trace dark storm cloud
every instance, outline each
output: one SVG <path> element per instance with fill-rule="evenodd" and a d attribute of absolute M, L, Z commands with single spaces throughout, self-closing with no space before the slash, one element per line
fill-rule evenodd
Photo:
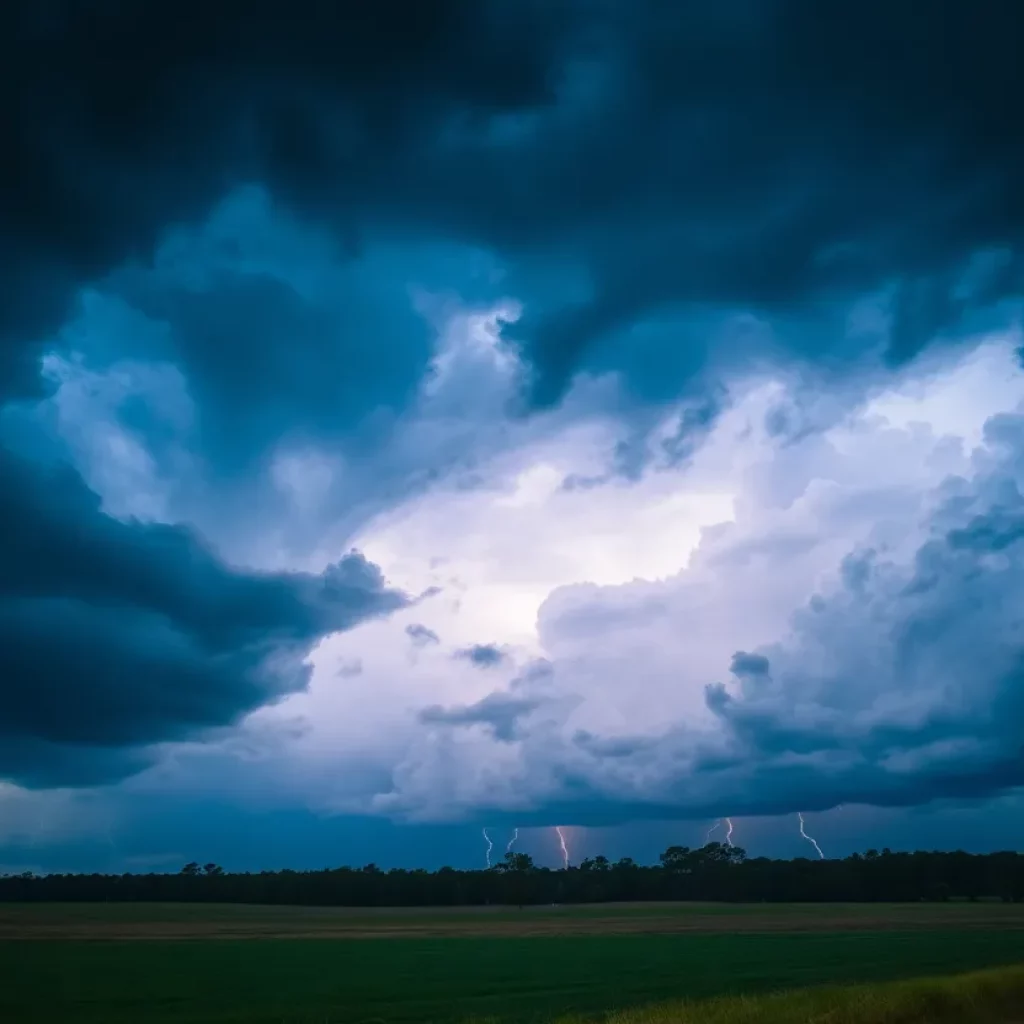
<path fill-rule="evenodd" d="M 229 471 L 246 467 L 248 457 L 261 455 L 300 425 L 304 437 L 322 437 L 352 430 L 378 408 L 406 405 L 430 359 L 430 329 L 409 300 L 404 268 L 368 259 L 336 265 L 327 295 L 306 295 L 276 273 L 236 269 L 225 258 L 205 268 L 198 264 L 198 251 L 186 283 L 156 274 L 122 274 L 107 287 L 167 334 L 166 357 L 180 368 L 189 384 L 190 395 L 201 411 L 198 442 L 208 460 Z M 122 348 L 117 355 L 144 358 L 161 354 L 141 345 L 134 351 Z"/>
<path fill-rule="evenodd" d="M 480 668 L 490 668 L 502 664 L 506 659 L 506 654 L 496 644 L 490 643 L 488 644 L 475 644 L 455 652 L 454 657 L 467 661 Z"/>
<path fill-rule="evenodd" d="M 26 784 L 83 784 L 125 775 L 146 763 L 145 745 L 200 735 L 204 729 L 231 724 L 243 714 L 304 686 L 309 674 L 302 661 L 321 637 L 401 606 L 405 597 L 387 588 L 378 569 L 354 552 L 317 575 L 243 572 L 225 565 L 186 528 L 117 521 L 103 514 L 97 498 L 72 471 L 30 465 L 0 450 L 0 776 Z"/>
<path fill-rule="evenodd" d="M 917 0 L 740 0 L 703 6 L 647 0 L 625 3 L 392 0 L 352 9 L 306 0 L 120 3 L 14 0 L 0 12 L 1 115 L 9 151 L 0 171 L 2 385 L 9 391 L 31 384 L 34 342 L 59 323 L 77 286 L 149 254 L 167 226 L 198 217 L 235 185 L 263 182 L 279 200 L 334 227 L 345 259 L 359 261 L 367 232 L 455 238 L 499 252 L 510 268 L 508 284 L 527 306 L 513 333 L 535 366 L 534 401 L 553 402 L 579 368 L 622 368 L 639 391 L 653 397 L 672 395 L 704 362 L 709 338 L 742 354 L 751 340 L 715 332 L 712 318 L 685 332 L 673 318 L 680 309 L 756 308 L 782 314 L 891 283 L 895 288 L 891 358 L 906 359 L 939 328 L 1019 287 L 1024 145 L 1017 98 L 1024 93 L 1024 69 L 1016 51 L 1024 14 L 1014 0 L 935 0 L 924 18 Z M 843 355 L 842 332 L 798 331 L 784 340 L 809 356 L 826 347 Z M 320 346 L 315 326 L 298 340 L 297 367 Z"/>
<path fill-rule="evenodd" d="M 464 304 L 492 294 L 439 256 L 439 247 L 480 249 L 508 272 L 500 288 L 524 303 L 525 317 L 506 332 L 533 364 L 533 403 L 555 402 L 577 370 L 619 369 L 644 398 L 675 397 L 714 347 L 737 360 L 758 346 L 846 358 L 863 343 L 838 331 L 798 330 L 771 338 L 728 322 L 733 310 L 762 311 L 805 326 L 824 308 L 888 284 L 894 288 L 889 357 L 906 360 L 934 332 L 1020 288 L 1023 205 L 1021 6 L 1008 0 L 934 0 L 924 18 L 918 0 L 735 0 L 714 4 L 564 0 L 386 0 L 354 7 L 308 0 L 11 1 L 0 5 L 0 225 L 0 401 L 32 391 L 45 347 L 83 348 L 87 367 L 107 368 L 123 358 L 172 364 L 196 409 L 184 446 L 213 476 L 245 472 L 277 442 L 383 431 L 425 372 L 432 338 L 405 294 L 410 284 L 455 288 Z M 146 762 L 146 745 L 224 724 L 305 682 L 302 657 L 323 635 L 400 604 L 370 565 L 353 555 L 319 576 L 248 573 L 225 566 L 184 529 L 114 522 L 74 476 L 49 477 L 0 453 L 0 775 L 40 784 L 114 778 Z M 251 185 L 277 205 L 330 234 L 333 248 L 306 277 L 324 277 L 320 292 L 288 272 L 294 252 L 251 253 L 230 230 L 184 252 L 172 274 L 162 249 L 175 229 L 202 232 L 213 207 Z M 917 598 L 1001 580 L 990 557 L 1016 558 L 1015 524 L 994 506 L 957 525 L 907 588 Z M 752 751 L 809 748 L 811 729 L 768 703 L 772 689 L 763 685 L 717 707 Z M 471 707 L 432 710 L 437 722 L 484 723 L 507 737 L 528 703 L 494 695 Z M 56 337 L 90 283 L 94 305 L 128 310 L 93 323 L 89 339 Z M 670 459 L 684 459 L 719 408 L 705 399 L 666 444 Z M 882 568 L 849 563 L 850 594 L 869 601 Z M 150 444 L 160 428 L 143 402 L 121 412 Z M 924 625 L 907 626 L 906 658 L 916 659 Z M 799 679 L 795 669 L 772 654 L 773 676 Z M 624 473 L 637 465 L 636 445 L 618 452 Z M 962 716 L 935 711 L 936 736 Z M 947 646 L 956 631 L 934 633 Z"/>
<path fill-rule="evenodd" d="M 597 339 L 629 329 L 640 312 L 682 303 L 740 305 L 785 312 L 801 300 L 831 297 L 898 278 L 892 355 L 903 359 L 972 301 L 1020 286 L 1020 260 L 1003 256 L 981 273 L 964 299 L 954 297 L 957 271 L 975 248 L 1018 245 L 1024 210 L 1019 191 L 1024 135 L 1013 108 L 1024 82 L 1007 40 L 1021 33 L 1022 9 L 1003 0 L 974 4 L 949 0 L 930 8 L 926 20 L 913 0 L 819 4 L 809 0 L 694 6 L 635 4 L 617 80 L 602 111 L 601 127 L 552 151 L 550 178 L 565 188 L 567 233 L 586 231 L 585 258 L 593 289 L 576 307 L 561 306 L 522 326 L 523 337 L 545 369 L 550 389 L 584 358 L 615 358 Z M 664 352 L 647 384 L 667 384 L 702 358 L 696 339 L 679 338 L 676 353 Z M 637 362 L 669 345 L 650 331 L 629 336 Z M 570 200 L 568 181 L 582 183 Z"/>
<path fill-rule="evenodd" d="M 427 724 L 462 726 L 481 724 L 488 726 L 497 740 L 510 743 L 516 738 L 520 720 L 538 708 L 542 702 L 538 698 L 520 697 L 501 692 L 495 692 L 470 705 L 458 705 L 447 708 L 435 705 L 423 709 L 419 715 L 420 721 Z"/>
<path fill-rule="evenodd" d="M 24 385 L 32 375 L 21 340 L 58 325 L 75 285 L 102 276 L 128 259 L 147 256 L 166 227 L 201 214 L 235 184 L 265 180 L 287 201 L 332 218 L 350 248 L 359 242 L 358 210 L 383 196 L 394 213 L 415 200 L 420 185 L 409 178 L 414 163 L 447 117 L 457 111 L 470 118 L 545 101 L 549 94 L 548 68 L 559 39 L 558 19 L 541 5 L 442 0 L 428 4 L 390 0 L 354 11 L 309 0 L 206 3 L 196 0 L 136 4 L 17 0 L 0 11 L 1 116 L 10 148 L 0 174 L 4 272 L 1 293 L 4 386 Z"/>

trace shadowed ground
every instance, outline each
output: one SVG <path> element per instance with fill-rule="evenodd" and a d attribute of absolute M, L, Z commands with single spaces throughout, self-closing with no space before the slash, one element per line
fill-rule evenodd
<path fill-rule="evenodd" d="M 318 908 L 209 904 L 0 904 L 0 939 L 67 939 L 304 938 L 498 937 L 558 935 L 846 931 L 1024 929 L 1024 904 L 991 903 L 881 904 L 713 904 L 705 903 L 609 904 L 516 909 L 479 907 L 457 908 Z"/>
<path fill-rule="evenodd" d="M 134 1024 L 181 1022 L 192 1024 L 410 1024 L 429 1020 L 447 1024 L 487 1018 L 498 1024 L 549 1021 L 567 1014 L 591 1018 L 669 1000 L 688 1000 L 935 975 L 1024 961 L 1024 908 L 994 903 L 933 905 L 632 905 L 514 910 L 383 910 L 164 904 L 0 905 L 0 961 L 5 981 L 0 987 L 0 1021 L 42 1024 Z"/>

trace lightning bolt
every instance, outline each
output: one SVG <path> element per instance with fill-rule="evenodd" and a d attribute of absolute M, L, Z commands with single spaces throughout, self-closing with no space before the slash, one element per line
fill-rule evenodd
<path fill-rule="evenodd" d="M 482 832 L 484 838 L 487 843 L 486 858 L 486 866 L 489 870 L 491 866 L 491 855 L 493 848 L 493 843 L 489 837 L 487 829 L 483 827 Z"/>
<path fill-rule="evenodd" d="M 518 839 L 519 833 L 519 829 L 515 827 L 513 837 L 509 841 L 506 848 L 506 853 L 511 853 L 513 846 Z"/>
<path fill-rule="evenodd" d="M 805 832 L 805 821 L 802 812 L 798 812 L 799 826 L 800 836 L 811 844 L 812 844 L 818 854 L 820 859 L 826 859 L 817 841 Z"/>
<path fill-rule="evenodd" d="M 734 829 L 731 818 L 726 817 L 721 819 L 716 820 L 706 834 L 706 845 L 710 843 L 712 834 L 725 823 L 727 827 L 727 831 L 725 837 L 725 842 L 730 848 L 734 845 L 732 841 L 732 836 Z"/>
<path fill-rule="evenodd" d="M 556 826 L 554 827 L 559 839 L 561 851 L 563 859 L 563 867 L 568 870 L 569 864 L 569 853 L 561 826 Z"/>

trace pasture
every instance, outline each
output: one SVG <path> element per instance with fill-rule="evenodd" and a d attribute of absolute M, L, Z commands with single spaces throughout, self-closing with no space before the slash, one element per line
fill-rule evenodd
<path fill-rule="evenodd" d="M 0 956 L 5 982 L 0 988 L 0 1021 L 75 1024 L 144 1024 L 148 1022 L 396 1024 L 490 1019 L 499 1022 L 547 1021 L 568 1015 L 592 1018 L 675 1000 L 700 1000 L 951 973 L 1024 962 L 1024 906 L 982 903 L 890 905 L 757 905 L 661 904 L 517 909 L 387 910 L 163 904 L 0 905 Z"/>

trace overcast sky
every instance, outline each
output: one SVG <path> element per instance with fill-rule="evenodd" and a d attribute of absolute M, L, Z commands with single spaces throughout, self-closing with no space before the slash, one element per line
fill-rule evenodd
<path fill-rule="evenodd" d="M 873 847 L 1018 848 L 1024 843 L 1024 617 L 1024 337 L 1023 69 L 1012 48 L 1024 32 L 1020 6 L 998 0 L 940 0 L 925 21 L 915 0 L 739 0 L 696 6 L 650 0 L 380 0 L 359 13 L 309 0 L 128 5 L 15 0 L 0 12 L 0 114 L 13 146 L 0 180 L 0 870 L 175 870 L 192 858 L 248 868 L 376 862 L 385 866 L 483 866 L 486 828 L 499 853 L 513 836 L 543 864 L 562 861 L 553 826 L 563 826 L 573 860 L 598 853 L 649 860 L 672 842 L 698 846 L 722 817 L 751 854 L 814 855 L 797 816 L 830 856 Z"/>

